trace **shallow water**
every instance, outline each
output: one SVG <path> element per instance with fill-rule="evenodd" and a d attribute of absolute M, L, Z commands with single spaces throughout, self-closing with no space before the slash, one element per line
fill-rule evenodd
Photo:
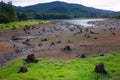
<path fill-rule="evenodd" d="M 85 27 L 89 27 L 93 26 L 93 24 L 89 24 L 86 22 L 92 21 L 96 21 L 105 20 L 103 19 L 73 19 L 71 20 L 59 20 L 57 21 L 68 23 L 66 24 L 77 25 L 81 25 Z"/>

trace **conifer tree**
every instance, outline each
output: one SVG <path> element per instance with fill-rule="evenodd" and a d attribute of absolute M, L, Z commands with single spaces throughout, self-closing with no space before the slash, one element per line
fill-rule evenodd
<path fill-rule="evenodd" d="M 15 10 L 13 6 L 12 7 L 12 2 L 10 0 L 6 5 L 2 0 L 0 3 L 0 23 L 5 23 L 12 22 L 17 20 L 17 15 Z"/>

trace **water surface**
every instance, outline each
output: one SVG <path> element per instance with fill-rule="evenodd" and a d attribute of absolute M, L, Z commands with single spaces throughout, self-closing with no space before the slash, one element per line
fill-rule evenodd
<path fill-rule="evenodd" d="M 89 27 L 93 26 L 93 24 L 89 24 L 86 22 L 92 21 L 96 21 L 105 20 L 103 19 L 73 19 L 71 20 L 60 20 L 58 21 L 64 22 L 68 24 L 75 25 L 81 25 L 85 27 Z"/>

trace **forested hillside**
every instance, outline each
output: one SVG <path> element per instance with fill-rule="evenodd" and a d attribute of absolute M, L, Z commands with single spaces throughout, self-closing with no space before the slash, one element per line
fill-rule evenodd
<path fill-rule="evenodd" d="M 116 12 L 112 11 L 97 9 L 93 8 L 84 6 L 79 4 L 72 4 L 64 2 L 54 1 L 56 2 L 44 3 L 39 4 L 23 7 L 16 7 L 16 9 L 19 13 L 20 11 L 22 15 L 23 14 L 28 15 L 26 16 L 30 19 L 63 19 L 78 18 L 107 18 L 115 13 Z"/>

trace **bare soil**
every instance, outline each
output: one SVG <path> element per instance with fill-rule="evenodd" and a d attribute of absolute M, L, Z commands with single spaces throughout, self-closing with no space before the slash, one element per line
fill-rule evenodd
<path fill-rule="evenodd" d="M 79 28 L 73 29 L 73 31 L 70 31 L 70 29 L 69 25 L 63 23 L 57 22 L 52 22 L 48 24 L 36 25 L 30 26 L 30 30 L 26 30 L 31 34 L 26 33 L 23 31 L 24 27 L 14 30 L 12 30 L 0 31 L 0 54 L 9 54 L 10 52 L 14 52 L 17 50 L 21 49 L 23 46 L 16 44 L 16 47 L 12 47 L 14 46 L 14 44 L 10 42 L 12 38 L 12 36 L 17 36 L 17 38 L 23 38 L 24 40 L 29 39 L 28 43 L 36 48 L 33 51 L 28 53 L 28 54 L 32 53 L 35 54 L 36 57 L 41 58 L 45 58 L 59 60 L 69 60 L 77 58 L 79 58 L 80 55 L 83 54 L 87 57 L 90 57 L 99 56 L 100 54 L 109 55 L 110 52 L 120 50 L 120 25 L 115 26 L 115 24 L 112 26 L 116 28 L 114 29 L 110 29 L 111 25 L 110 28 L 108 25 L 106 28 L 106 24 L 112 24 L 114 21 L 109 22 L 107 21 L 106 23 L 102 24 L 102 28 L 89 28 L 89 31 L 86 32 L 85 29 L 79 34 L 80 30 Z M 66 45 L 70 45 L 71 49 L 71 51 L 64 51 L 63 49 Z M 86 34 L 90 36 L 90 38 L 84 36 Z M 40 41 L 44 39 L 45 39 L 46 37 L 47 41 Z M 55 43 L 55 45 L 50 46 L 51 43 Z M 94 32 L 94 34 L 91 34 L 90 31 Z M 61 41 L 61 43 L 57 43 L 57 41 Z M 43 44 L 39 46 L 38 45 L 38 44 Z M 35 38 L 30 38 L 30 37 L 34 37 Z M 75 25 L 74 25 L 75 27 L 77 26 Z M 97 23 L 99 23 L 98 21 Z M 114 33 L 116 34 L 113 34 Z"/>

